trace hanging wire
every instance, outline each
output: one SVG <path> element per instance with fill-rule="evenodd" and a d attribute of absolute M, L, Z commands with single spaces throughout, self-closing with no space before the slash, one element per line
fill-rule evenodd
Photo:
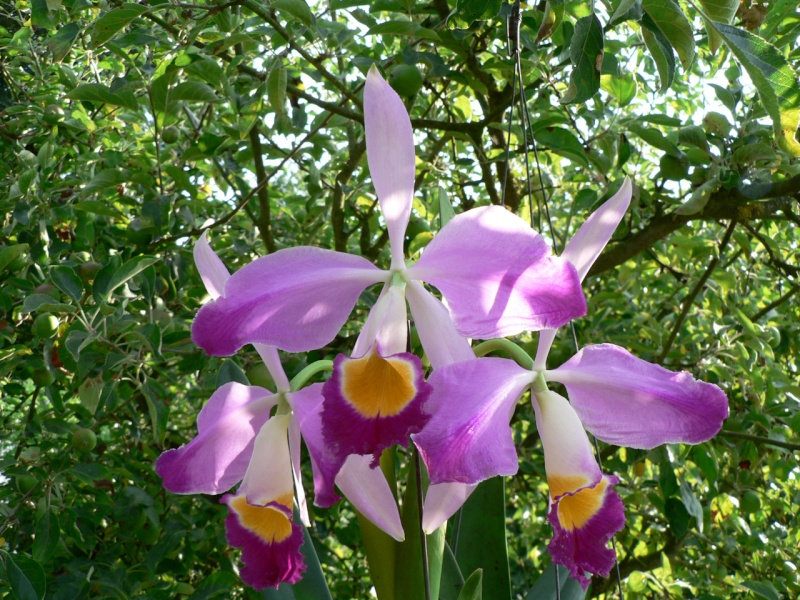
<path fill-rule="evenodd" d="M 533 134 L 533 129 L 524 88 L 520 47 L 520 35 L 521 17 L 520 0 L 515 0 L 507 20 L 507 39 L 509 55 L 514 59 L 514 68 L 512 80 L 512 94 L 505 157 L 506 161 L 502 194 L 502 204 L 505 205 L 505 197 L 510 166 L 509 150 L 516 97 L 516 83 L 519 76 L 520 92 L 520 102 L 519 111 L 524 143 L 525 170 L 531 227 L 541 230 L 542 210 L 543 205 L 554 252 L 560 254 L 550 211 L 536 143 Z M 537 196 L 537 218 L 534 222 L 533 199 L 528 152 L 528 136 L 530 132 L 530 145 L 533 151 L 542 202 Z M 615 567 L 620 600 L 624 599 L 619 562 L 617 556 L 615 535 L 611 539 L 615 552 Z M 556 599 L 561 600 L 561 584 L 558 563 L 554 563 Z M 579 345 L 573 321 L 570 321 L 570 330 L 575 352 L 579 351 Z M 592 435 L 599 468 L 603 468 L 598 439 Z"/>

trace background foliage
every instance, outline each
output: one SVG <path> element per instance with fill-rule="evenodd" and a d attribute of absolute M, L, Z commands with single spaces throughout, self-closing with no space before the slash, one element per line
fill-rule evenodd
<path fill-rule="evenodd" d="M 234 571 L 239 557 L 224 541 L 223 508 L 214 497 L 178 497 L 164 492 L 152 466 L 159 453 L 194 436 L 196 413 L 220 382 L 244 377 L 263 385 L 265 374 L 252 351 L 228 360 L 208 358 L 190 342 L 189 324 L 206 295 L 190 257 L 192 243 L 203 230 L 232 271 L 263 254 L 300 243 L 355 252 L 386 266 L 386 236 L 366 169 L 360 91 L 367 68 L 376 62 L 408 103 L 417 142 L 417 194 L 407 240 L 407 254 L 419 253 L 438 227 L 439 197 L 445 193 L 457 210 L 503 201 L 560 247 L 627 173 L 636 184 L 634 205 L 588 280 L 589 315 L 574 325 L 578 343 L 613 342 L 673 369 L 685 369 L 724 388 L 732 411 L 719 438 L 695 447 L 673 446 L 646 452 L 600 446 L 604 469 L 618 475 L 629 522 L 616 541 L 625 597 L 728 598 L 732 597 L 795 598 L 800 592 L 797 569 L 800 425 L 798 275 L 800 144 L 794 137 L 800 114 L 800 14 L 794 0 L 752 4 L 748 0 L 547 2 L 521 4 L 520 64 L 530 127 L 523 132 L 523 113 L 508 110 L 520 99 L 505 28 L 512 5 L 493 1 L 233 0 L 229 2 L 20 0 L 0 4 L 0 202 L 5 214 L 0 233 L 0 419 L 0 598 L 260 597 L 242 587 Z M 548 563 L 544 463 L 529 403 L 520 405 L 515 418 L 521 473 L 505 482 L 512 597 L 524 598 Z M 355 517 L 347 504 L 315 511 L 312 535 L 334 598 L 369 598 L 369 581 Z M 367 293 L 354 320 L 329 347 L 309 356 L 285 355 L 290 377 L 310 361 L 349 350 L 372 297 Z M 553 366 L 572 355 L 572 340 L 564 333 L 551 354 Z M 596 579 L 589 597 L 615 597 L 616 583 Z M 539 162 L 542 176 L 526 173 L 526 161 Z"/>

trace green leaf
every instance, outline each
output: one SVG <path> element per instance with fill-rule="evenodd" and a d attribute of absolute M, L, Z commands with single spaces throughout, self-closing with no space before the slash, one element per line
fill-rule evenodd
<path fill-rule="evenodd" d="M 218 388 L 230 382 L 237 382 L 246 385 L 251 385 L 245 373 L 238 364 L 229 358 L 224 360 L 218 371 L 216 385 Z"/>
<path fill-rule="evenodd" d="M 767 600 L 781 600 L 781 596 L 771 582 L 764 582 L 749 580 L 744 582 L 740 585 L 754 593 L 758 596 Z"/>
<path fill-rule="evenodd" d="M 447 193 L 442 187 L 438 187 L 438 198 L 440 222 L 440 229 L 446 225 L 455 215 L 454 209 Z"/>
<path fill-rule="evenodd" d="M 689 518 L 689 514 L 683 502 L 674 496 L 666 499 L 664 512 L 672 532 L 675 537 L 679 539 L 683 537 L 688 532 Z"/>
<path fill-rule="evenodd" d="M 704 24 L 709 36 L 709 48 L 712 54 L 716 54 L 717 51 L 722 42 L 720 35 L 714 28 L 713 24 L 706 18 L 706 14 L 713 21 L 731 24 L 738 9 L 740 4 L 740 0 L 700 0 L 700 4 L 705 12 L 703 16 Z"/>
<path fill-rule="evenodd" d="M 111 92 L 109 88 L 101 84 L 96 83 L 80 84 L 66 96 L 69 98 L 76 100 L 88 101 L 101 104 L 108 104 L 136 110 L 138 109 L 138 101 L 133 93 L 129 90 L 124 91 L 117 93 Z"/>
<path fill-rule="evenodd" d="M 80 27 L 75 23 L 68 23 L 59 29 L 57 33 L 50 38 L 48 42 L 48 46 L 53 56 L 54 62 L 61 62 L 71 49 L 80 32 Z"/>
<path fill-rule="evenodd" d="M 651 55 L 656 65 L 657 70 L 659 74 L 660 86 L 660 91 L 664 92 L 671 86 L 674 79 L 675 67 L 675 60 L 673 51 L 667 39 L 650 17 L 644 13 L 641 20 L 643 40 Z"/>
<path fill-rule="evenodd" d="M 688 70 L 695 56 L 695 46 L 692 27 L 676 0 L 642 0 L 642 8 L 652 21 L 663 34 L 677 53 L 685 70 Z"/>
<path fill-rule="evenodd" d="M 458 597 L 458 600 L 482 600 L 482 591 L 483 569 L 478 569 L 471 574 L 465 583 Z"/>
<path fill-rule="evenodd" d="M 17 600 L 43 600 L 46 589 L 46 580 L 44 571 L 39 563 L 25 555 L 13 555 L 4 551 L 7 580 Z"/>
<path fill-rule="evenodd" d="M 580 18 L 575 25 L 575 31 L 570 44 L 570 56 L 573 67 L 568 88 L 560 100 L 561 105 L 576 102 L 584 102 L 590 98 L 599 90 L 603 56 L 603 33 L 602 26 L 597 16 L 593 14 L 588 16 Z"/>
<path fill-rule="evenodd" d="M 455 10 L 456 14 L 469 23 L 479 19 L 490 19 L 496 16 L 500 11 L 502 0 L 459 0 Z"/>
<path fill-rule="evenodd" d="M 743 30 L 715 21 L 713 25 L 731 51 L 742 64 L 755 85 L 761 100 L 772 121 L 775 138 L 781 148 L 794 155 L 800 156 L 800 142 L 798 138 L 798 126 L 800 126 L 800 86 L 795 72 L 778 49 L 759 37 Z"/>
<path fill-rule="evenodd" d="M 172 90 L 169 95 L 170 101 L 183 101 L 194 102 L 215 103 L 221 101 L 211 87 L 204 83 L 191 81 L 187 81 L 179 84 Z"/>
<path fill-rule="evenodd" d="M 397 20 L 382 23 L 371 28 L 368 33 L 374 35 L 405 36 L 439 41 L 439 36 L 435 31 L 425 28 L 417 23 L 409 21 L 401 21 Z"/>
<path fill-rule="evenodd" d="M 629 13 L 638 5 L 641 10 L 641 0 L 620 0 L 615 9 L 614 12 L 608 22 L 609 27 L 615 25 L 622 20 L 625 20 Z"/>
<path fill-rule="evenodd" d="M 0 271 L 4 270 L 7 266 L 19 256 L 26 252 L 30 246 L 26 243 L 22 244 L 18 244 L 0 249 Z"/>
<path fill-rule="evenodd" d="M 540 575 L 533 587 L 525 597 L 525 600 L 574 600 L 584 600 L 586 593 L 577 580 L 571 578 L 568 569 L 562 566 L 558 567 L 551 563 Z"/>
<path fill-rule="evenodd" d="M 158 447 L 162 447 L 166 434 L 166 428 L 168 420 L 169 410 L 164 400 L 166 393 L 161 387 L 148 378 L 146 376 L 141 388 L 146 401 L 153 431 L 154 438 Z"/>
<path fill-rule="evenodd" d="M 270 3 L 272 7 L 288 14 L 296 18 L 309 27 L 315 26 L 315 18 L 307 3 L 303 0 L 272 0 Z"/>
<path fill-rule="evenodd" d="M 483 580 L 487 596 L 495 600 L 511 599 L 511 592 L 505 522 L 505 498 L 504 481 L 502 477 L 495 477 L 480 483 L 462 508 L 458 538 L 458 546 L 454 549 L 461 572 L 471 573 L 482 567 L 484 575 Z"/>
<path fill-rule="evenodd" d="M 439 600 L 457 600 L 459 592 L 464 584 L 464 579 L 450 545 L 446 543 L 444 549 L 443 564 L 440 588 Z"/>
<path fill-rule="evenodd" d="M 761 161 L 766 161 L 770 162 L 779 160 L 778 155 L 771 145 L 763 142 L 746 143 L 738 148 L 732 153 L 732 158 L 733 162 L 742 165 L 752 164 Z"/>
<path fill-rule="evenodd" d="M 691 215 L 699 213 L 704 209 L 710 198 L 711 194 L 720 188 L 721 184 L 718 174 L 717 173 L 692 191 L 691 197 L 675 210 L 675 213 L 681 215 Z"/>
<path fill-rule="evenodd" d="M 109 40 L 119 31 L 148 10 L 146 7 L 133 3 L 127 3 L 120 7 L 112 10 L 101 17 L 96 21 L 92 30 L 92 46 L 97 47 L 103 45 Z"/>
<path fill-rule="evenodd" d="M 36 525 L 34 542 L 32 550 L 33 558 L 40 563 L 46 563 L 53 555 L 58 546 L 60 539 L 60 526 L 57 516 L 53 510 L 47 510 L 38 520 Z"/>
<path fill-rule="evenodd" d="M 67 266 L 54 266 L 50 268 L 49 274 L 54 284 L 64 293 L 77 303 L 79 302 L 83 294 L 83 288 L 82 281 L 72 268 Z"/>
<path fill-rule="evenodd" d="M 107 302 L 112 292 L 148 267 L 158 262 L 158 258 L 146 256 L 139 256 L 128 261 L 118 268 L 110 277 L 101 279 L 99 275 L 95 280 L 93 287 L 93 296 L 99 302 L 103 301 Z"/>
<path fill-rule="evenodd" d="M 683 479 L 680 486 L 680 492 L 683 503 L 689 515 L 695 517 L 698 531 L 703 531 L 703 510 L 702 506 L 694 494 L 691 488 L 687 482 Z"/>
<path fill-rule="evenodd" d="M 75 312 L 75 307 L 71 305 L 58 302 L 51 296 L 47 294 L 41 294 L 35 293 L 26 297 L 20 310 L 20 313 L 30 313 L 39 310 L 57 313 L 68 313 Z"/>
<path fill-rule="evenodd" d="M 35 27 L 50 29 L 54 29 L 54 23 L 50 17 L 47 2 L 46 0 L 31 0 L 31 24 Z"/>
<path fill-rule="evenodd" d="M 650 145 L 665 152 L 670 155 L 680 159 L 684 157 L 684 153 L 671 141 L 662 134 L 658 129 L 642 126 L 637 123 L 630 123 L 626 128 Z"/>
<path fill-rule="evenodd" d="M 287 80 L 287 71 L 282 67 L 277 67 L 270 72 L 267 81 L 267 97 L 272 108 L 278 115 L 283 116 L 285 113 L 286 98 Z"/>
<path fill-rule="evenodd" d="M 584 149 L 576 135 L 566 128 L 554 127 L 548 127 L 537 130 L 534 134 L 534 138 L 537 143 L 564 157 L 580 164 L 585 167 L 590 166 Z"/>

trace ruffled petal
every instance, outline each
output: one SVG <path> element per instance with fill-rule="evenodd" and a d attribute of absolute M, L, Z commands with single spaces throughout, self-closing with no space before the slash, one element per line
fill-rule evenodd
<path fill-rule="evenodd" d="M 244 582 L 258 590 L 277 586 L 281 583 L 294 584 L 301 579 L 306 567 L 300 548 L 303 542 L 303 530 L 291 521 L 291 494 L 264 507 L 248 505 L 244 494 L 224 496 L 221 501 L 227 504 L 230 512 L 226 520 L 227 540 L 232 546 L 242 548 L 242 554 L 245 565 L 239 572 Z"/>
<path fill-rule="evenodd" d="M 586 304 L 575 268 L 566 261 L 553 256 L 547 243 L 518 217 L 499 206 L 476 208 L 453 218 L 428 245 L 419 261 L 407 271 L 407 277 L 425 281 L 437 287 L 447 302 L 459 333 L 466 337 L 488 338 L 514 335 L 523 331 L 557 327 L 586 313 Z"/>
<path fill-rule="evenodd" d="M 442 302 L 432 295 L 417 281 L 410 281 L 407 285 L 405 294 L 424 350 L 432 367 L 436 369 L 446 365 L 471 359 L 475 357 L 467 339 L 458 334 L 456 330 L 449 312 Z"/>
<path fill-rule="evenodd" d="M 545 373 L 546 380 L 564 383 L 573 406 L 587 430 L 605 442 L 617 445 L 645 449 L 668 443 L 699 443 L 709 439 L 718 433 L 728 413 L 728 401 L 723 391 L 715 385 L 695 380 L 688 372 L 673 372 L 635 357 L 623 348 L 610 344 L 601 344 L 586 347 L 557 369 Z"/>
<path fill-rule="evenodd" d="M 290 414 L 273 415 L 261 429 L 256 438 L 251 459 L 240 489 L 246 496 L 248 504 L 253 505 L 263 506 L 276 498 L 286 495 L 292 496 L 293 490 L 293 475 L 289 448 L 288 433 Z"/>
<path fill-rule="evenodd" d="M 431 483 L 456 482 L 473 484 L 496 475 L 514 475 L 518 468 L 518 459 L 509 422 L 515 405 L 533 379 L 533 374 L 510 360 L 497 358 L 482 358 L 457 363 L 436 369 L 428 379 L 433 389 L 427 408 L 432 417 L 422 432 L 412 436 L 428 469 Z"/>
<path fill-rule="evenodd" d="M 565 398 L 549 390 L 535 394 L 534 406 L 538 428 L 544 449 L 546 475 L 550 486 L 551 506 L 548 518 L 554 529 L 554 536 L 548 548 L 554 562 L 566 566 L 585 589 L 590 581 L 585 573 L 607 576 L 615 560 L 615 551 L 608 547 L 608 541 L 624 524 L 624 506 L 611 486 L 619 481 L 616 477 L 604 475 L 599 469 L 586 434 L 577 415 Z"/>
<path fill-rule="evenodd" d="M 428 486 L 423 509 L 422 529 L 427 534 L 431 534 L 438 528 L 463 505 L 476 488 L 477 484 L 472 485 L 459 483 L 443 483 Z"/>
<path fill-rule="evenodd" d="M 203 282 L 211 298 L 216 299 L 223 295 L 225 284 L 230 276 L 229 271 L 221 260 L 211 248 L 208 239 L 206 230 L 200 237 L 194 246 L 193 251 L 194 260 Z"/>
<path fill-rule="evenodd" d="M 220 356 L 232 354 L 246 344 L 256 342 L 272 345 L 287 351 L 302 352 L 322 347 L 333 339 L 347 319 L 361 292 L 368 286 L 386 279 L 387 275 L 362 257 L 310 247 L 298 247 L 282 250 L 256 260 L 236 272 L 226 283 L 224 296 L 202 307 L 193 323 L 192 332 L 193 341 L 211 355 Z"/>
<path fill-rule="evenodd" d="M 370 70 L 366 80 L 364 94 L 364 119 L 368 162 L 370 172 L 387 226 L 392 254 L 392 268 L 404 268 L 403 250 L 404 234 L 410 215 L 415 179 L 415 160 L 413 136 L 409 115 L 401 99 L 381 76 L 374 65 Z"/>
<path fill-rule="evenodd" d="M 398 541 L 404 541 L 404 533 L 396 501 L 391 489 L 381 469 L 377 467 L 373 468 L 371 458 L 367 456 L 350 455 L 345 462 L 336 478 L 336 484 L 342 492 L 358 511 L 379 528 Z"/>
<path fill-rule="evenodd" d="M 327 446 L 342 464 L 350 454 L 373 455 L 376 465 L 383 450 L 395 444 L 406 445 L 410 434 L 420 431 L 430 417 L 423 408 L 432 388 L 425 382 L 420 359 L 409 352 L 383 357 L 377 348 L 372 348 L 362 358 L 351 358 L 341 354 L 335 359 L 333 373 L 323 388 L 324 401 L 322 414 L 323 434 Z"/>
<path fill-rule="evenodd" d="M 168 450 L 156 460 L 156 471 L 162 479 L 166 489 L 174 493 L 185 494 L 197 493 L 221 494 L 243 479 L 252 454 L 255 437 L 269 417 L 270 411 L 277 403 L 278 397 L 264 388 L 231 382 L 219 388 L 212 396 L 198 415 L 198 435 L 190 442 L 177 449 Z"/>
<path fill-rule="evenodd" d="M 563 252 L 561 257 L 574 265 L 582 282 L 589 270 L 605 247 L 622 219 L 630 204 L 632 192 L 632 185 L 630 179 L 626 177 L 622 185 L 615 195 L 607 201 L 589 217 L 570 240 Z"/>

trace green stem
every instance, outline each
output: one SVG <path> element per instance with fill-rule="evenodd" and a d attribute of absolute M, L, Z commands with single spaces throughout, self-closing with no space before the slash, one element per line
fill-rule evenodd
<path fill-rule="evenodd" d="M 500 351 L 508 353 L 519 365 L 526 369 L 533 369 L 533 359 L 521 347 L 507 339 L 502 338 L 498 338 L 485 341 L 478 345 L 473 349 L 476 356 L 481 357 L 495 351 Z"/>
<path fill-rule="evenodd" d="M 315 362 L 301 370 L 290 382 L 290 387 L 291 391 L 296 391 L 302 388 L 307 382 L 312 377 L 318 373 L 326 371 L 332 371 L 333 367 L 333 361 L 327 360 L 321 360 Z"/>

